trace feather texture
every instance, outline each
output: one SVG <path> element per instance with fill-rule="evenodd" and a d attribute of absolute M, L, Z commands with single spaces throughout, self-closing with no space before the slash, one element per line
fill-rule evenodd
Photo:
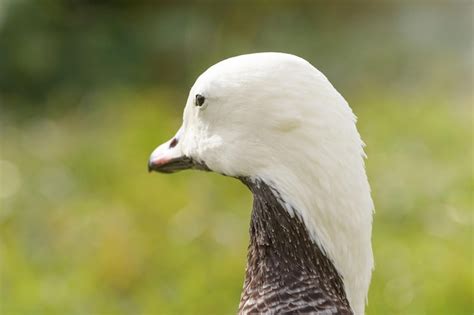
<path fill-rule="evenodd" d="M 199 77 L 191 89 L 183 116 L 183 124 L 174 139 L 180 139 L 177 143 L 172 140 L 157 148 L 152 155 L 153 163 L 161 165 L 161 170 L 171 171 L 162 164 L 175 161 L 171 168 L 193 167 L 243 179 L 254 193 L 255 199 L 252 221 L 247 277 L 241 303 L 241 312 L 256 312 L 263 307 L 278 312 L 301 312 L 314 311 L 343 313 L 350 309 L 355 315 L 363 315 L 374 262 L 371 243 L 373 204 L 364 164 L 364 145 L 356 127 L 356 118 L 348 104 L 322 73 L 302 58 L 282 53 L 257 53 L 230 58 L 213 65 Z M 195 105 L 196 95 L 205 96 L 205 102 L 199 106 Z M 274 237 L 276 231 L 281 239 Z"/>
<path fill-rule="evenodd" d="M 246 179 L 241 180 L 253 191 L 254 199 L 250 230 L 250 241 L 244 286 L 239 307 L 239 314 L 293 314 L 297 313 L 312 314 L 352 314 L 348 301 L 346 297 L 342 280 L 332 263 L 315 242 L 311 241 L 308 231 L 299 217 L 291 217 L 284 207 L 277 191 L 263 182 Z"/>

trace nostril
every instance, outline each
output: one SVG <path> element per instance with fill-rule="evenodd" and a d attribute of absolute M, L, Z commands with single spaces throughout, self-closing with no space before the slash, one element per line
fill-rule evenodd
<path fill-rule="evenodd" d="M 178 141 L 176 138 L 173 138 L 169 145 L 169 148 L 173 148 L 177 145 Z"/>

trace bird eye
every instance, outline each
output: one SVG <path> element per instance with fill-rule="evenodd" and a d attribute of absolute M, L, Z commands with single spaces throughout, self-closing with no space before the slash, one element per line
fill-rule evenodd
<path fill-rule="evenodd" d="M 199 94 L 196 94 L 195 99 L 195 105 L 199 107 L 200 107 L 204 104 L 205 100 L 205 97 Z"/>

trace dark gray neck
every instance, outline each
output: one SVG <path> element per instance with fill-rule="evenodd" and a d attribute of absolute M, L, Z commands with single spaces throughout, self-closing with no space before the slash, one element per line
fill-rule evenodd
<path fill-rule="evenodd" d="M 331 261 L 327 258 L 323 252 L 311 239 L 305 226 L 298 216 L 291 217 L 289 213 L 283 207 L 278 193 L 263 182 L 253 182 L 245 178 L 241 179 L 251 190 L 254 198 L 250 229 L 250 241 L 244 286 L 239 307 L 239 314 L 284 314 L 288 313 L 335 314 L 352 314 L 346 297 L 342 280 Z"/>

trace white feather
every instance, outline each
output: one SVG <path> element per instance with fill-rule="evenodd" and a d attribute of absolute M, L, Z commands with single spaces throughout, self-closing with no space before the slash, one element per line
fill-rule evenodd
<path fill-rule="evenodd" d="M 363 143 L 355 126 L 356 118 L 345 100 L 334 88 L 323 74 L 306 61 L 296 56 L 279 53 L 260 53 L 231 58 L 214 65 L 200 76 L 191 90 L 185 110 L 180 149 L 183 153 L 205 163 L 212 170 L 229 176 L 244 176 L 261 179 L 274 187 L 281 195 L 291 215 L 295 211 L 301 217 L 315 242 L 322 247 L 343 278 L 347 297 L 355 314 L 363 314 L 373 266 L 371 239 L 373 204 L 364 165 Z M 194 100 L 196 93 L 207 97 L 203 107 L 195 107 Z"/>

